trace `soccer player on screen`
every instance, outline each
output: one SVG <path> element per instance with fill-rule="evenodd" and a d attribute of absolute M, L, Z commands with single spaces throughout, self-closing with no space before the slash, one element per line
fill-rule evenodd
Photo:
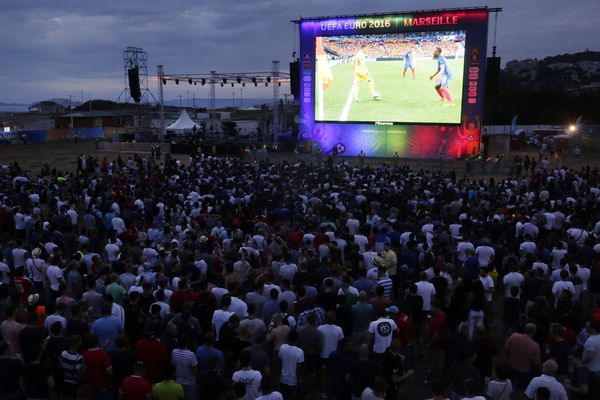
<path fill-rule="evenodd" d="M 453 77 L 452 71 L 450 69 L 446 59 L 442 54 L 442 50 L 439 46 L 434 51 L 433 56 L 437 61 L 437 70 L 434 74 L 429 77 L 431 81 L 436 75 L 440 74 L 440 78 L 435 86 L 436 91 L 440 97 L 441 102 L 447 101 L 447 105 L 454 105 L 453 99 L 448 90 L 449 84 Z"/>
<path fill-rule="evenodd" d="M 408 48 L 410 49 L 405 53 L 404 58 L 404 63 L 403 80 L 406 76 L 407 69 L 410 69 L 412 73 L 413 79 L 417 79 L 415 77 L 415 70 L 413 60 L 414 56 L 412 48 Z"/>
<path fill-rule="evenodd" d="M 360 85 L 362 81 L 367 81 L 371 95 L 374 100 L 379 100 L 380 97 L 378 93 L 375 92 L 374 83 L 372 78 L 368 70 L 366 63 L 365 45 L 361 45 L 360 49 L 356 53 L 353 59 L 354 80 L 353 85 L 354 101 L 360 101 L 359 96 L 360 89 Z"/>

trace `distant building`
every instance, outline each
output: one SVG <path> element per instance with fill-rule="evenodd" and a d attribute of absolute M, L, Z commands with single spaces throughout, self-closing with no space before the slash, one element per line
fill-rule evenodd
<path fill-rule="evenodd" d="M 538 71 L 538 61 L 533 59 L 527 59 L 525 60 L 516 60 L 507 62 L 505 69 L 510 74 L 518 77 L 522 80 L 528 81 L 532 81 L 536 79 Z"/>
<path fill-rule="evenodd" d="M 572 63 L 564 62 L 556 62 L 547 65 L 548 68 L 553 71 L 564 71 L 570 69 L 572 69 L 576 66 Z"/>
<path fill-rule="evenodd" d="M 62 114 L 67 111 L 66 107 L 60 104 L 53 101 L 42 101 L 33 104 L 28 107 L 28 111 L 32 113 L 45 114 L 53 115 Z"/>
<path fill-rule="evenodd" d="M 86 111 L 82 112 L 77 112 L 70 114 L 66 114 L 55 117 L 55 126 L 59 129 L 66 129 L 70 128 L 71 117 L 73 120 L 73 128 L 89 128 L 112 127 L 120 127 L 127 126 L 132 124 L 133 118 L 131 115 L 120 115 L 115 113 L 103 111 Z"/>
<path fill-rule="evenodd" d="M 577 65 L 587 76 L 600 75 L 600 61 L 582 61 L 577 63 Z"/>

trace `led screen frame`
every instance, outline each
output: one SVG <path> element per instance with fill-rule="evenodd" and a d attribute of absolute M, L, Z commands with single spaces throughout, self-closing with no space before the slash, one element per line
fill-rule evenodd
<path fill-rule="evenodd" d="M 412 158 L 462 158 L 478 153 L 481 137 L 489 13 L 487 8 L 437 10 L 303 19 L 299 21 L 300 49 L 300 130 L 299 137 L 307 148 L 317 148 L 324 154 L 331 154 L 335 148 L 338 154 L 356 156 L 363 152 L 366 156 Z M 451 32 L 466 31 L 461 114 L 459 123 L 437 123 L 433 122 L 411 123 L 380 121 L 337 121 L 325 122 L 319 121 L 315 112 L 316 47 L 316 37 L 416 32 Z"/>
<path fill-rule="evenodd" d="M 314 94 L 315 122 L 326 123 L 391 124 L 457 124 L 461 123 L 464 78 L 466 31 L 414 32 L 398 32 L 382 34 L 323 36 L 316 36 Z M 372 98 L 369 92 L 370 83 L 358 73 L 355 64 L 358 53 L 366 55 L 365 71 L 369 74 L 376 98 Z M 437 71 L 438 64 L 432 53 L 438 47 L 442 50 L 440 57 L 449 68 L 449 73 L 442 69 L 433 80 L 428 79 Z M 451 103 L 439 95 L 435 86 L 442 83 L 446 84 Z"/>

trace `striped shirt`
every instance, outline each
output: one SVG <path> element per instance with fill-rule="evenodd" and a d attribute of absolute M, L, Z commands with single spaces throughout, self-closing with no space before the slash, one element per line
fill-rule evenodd
<path fill-rule="evenodd" d="M 391 279 L 389 278 L 385 278 L 378 280 L 376 283 L 384 288 L 384 292 L 383 296 L 389 299 L 391 299 L 393 288 L 393 283 Z"/>
<path fill-rule="evenodd" d="M 192 351 L 185 349 L 174 349 L 171 358 L 171 362 L 176 370 L 176 383 L 183 385 L 196 385 L 196 380 L 194 368 L 199 364 L 195 355 Z"/>
<path fill-rule="evenodd" d="M 300 328 L 306 325 L 308 316 L 312 313 L 315 313 L 316 318 L 316 322 L 315 326 L 318 327 L 324 324 L 326 317 L 326 313 L 324 309 L 320 307 L 313 307 L 315 308 L 308 309 L 304 311 L 299 315 L 296 327 Z"/>
<path fill-rule="evenodd" d="M 64 382 L 75 385 L 79 384 L 80 379 L 81 375 L 81 371 L 83 367 L 83 357 L 78 353 L 72 353 L 68 350 L 64 350 L 60 355 L 60 361 L 64 374 Z"/>
<path fill-rule="evenodd" d="M 513 390 L 512 384 L 510 380 L 506 380 L 505 382 L 495 381 L 497 380 L 491 380 L 487 386 L 486 394 L 490 400 L 510 400 Z"/>

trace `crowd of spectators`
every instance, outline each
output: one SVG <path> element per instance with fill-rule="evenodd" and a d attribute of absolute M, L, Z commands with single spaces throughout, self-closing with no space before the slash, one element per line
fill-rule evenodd
<path fill-rule="evenodd" d="M 443 38 L 437 35 L 421 34 L 399 37 L 393 34 L 379 35 L 325 38 L 324 43 L 325 50 L 330 59 L 351 59 L 363 46 L 365 52 L 369 58 L 388 59 L 403 59 L 408 50 L 412 50 L 415 58 L 431 58 L 436 47 L 442 48 L 442 54 L 448 55 L 453 57 L 459 55 L 464 57 L 464 38 L 457 35 L 450 35 Z"/>
<path fill-rule="evenodd" d="M 386 165 L 375 168 L 340 162 L 315 165 L 298 162 L 250 162 L 235 158 L 197 155 L 183 163 L 167 154 L 162 158 L 142 155 L 111 161 L 80 155 L 76 172 L 68 173 L 46 165 L 41 173 L 23 171 L 15 162 L 0 180 L 0 336 L 0 392 L 2 399 L 220 399 L 271 400 L 316 398 L 376 400 L 411 398 L 494 399 L 528 398 L 534 400 L 597 399 L 600 392 L 600 183 L 598 169 L 586 167 L 577 170 L 545 163 L 526 164 L 503 179 L 479 179 Z"/>

